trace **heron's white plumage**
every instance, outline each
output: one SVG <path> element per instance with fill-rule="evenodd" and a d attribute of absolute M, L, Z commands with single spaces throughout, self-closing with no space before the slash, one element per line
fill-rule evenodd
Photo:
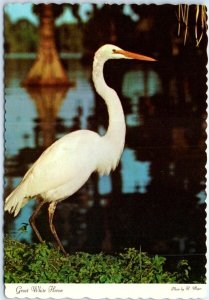
<path fill-rule="evenodd" d="M 16 216 L 23 204 L 27 203 L 27 200 L 34 197 L 39 196 L 47 202 L 63 200 L 65 199 L 77 191 L 88 179 L 92 172 L 97 171 L 102 175 L 107 174 L 116 167 L 117 162 L 114 158 L 114 149 L 109 148 L 109 143 L 103 138 L 96 133 L 88 130 L 81 130 L 68 134 L 60 139 L 53 144 L 46 150 L 43 153 L 25 175 L 21 183 L 6 200 L 5 206 L 5 210 L 12 212 L 12 207 L 15 207 L 15 214 Z"/>

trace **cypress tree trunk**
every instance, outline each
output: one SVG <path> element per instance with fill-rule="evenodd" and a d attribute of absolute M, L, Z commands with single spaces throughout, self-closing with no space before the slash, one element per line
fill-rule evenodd
<path fill-rule="evenodd" d="M 60 85 L 69 85 L 70 83 L 68 79 L 67 75 L 62 65 L 56 49 L 54 34 L 54 21 L 53 8 L 52 4 L 43 4 L 40 15 L 40 37 L 38 53 L 37 58 L 32 67 L 26 79 L 23 83 L 23 85 L 39 85 L 43 86 Z"/>

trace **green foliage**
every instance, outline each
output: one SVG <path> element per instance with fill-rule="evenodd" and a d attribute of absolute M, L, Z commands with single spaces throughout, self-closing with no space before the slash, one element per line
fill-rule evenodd
<path fill-rule="evenodd" d="M 20 20 L 14 24 L 10 21 L 9 17 L 5 13 L 4 20 L 4 34 L 5 44 L 4 42 L 5 51 L 9 53 L 14 52 L 20 52 L 18 53 L 25 52 L 36 52 L 38 43 L 38 28 L 27 20 L 25 19 Z"/>
<path fill-rule="evenodd" d="M 6 53 L 23 53 L 36 52 L 38 48 L 39 36 L 39 31 L 38 27 L 34 25 L 27 20 L 20 20 L 14 24 L 10 21 L 9 17 L 5 13 L 4 20 L 4 36 L 5 40 L 4 47 Z M 76 24 L 64 24 L 55 28 L 55 39 L 58 51 L 63 52 L 82 52 L 82 31 L 80 27 Z"/>
<path fill-rule="evenodd" d="M 179 261 L 176 271 L 172 273 L 164 270 L 164 266 L 166 259 L 157 255 L 153 257 L 148 256 L 147 254 L 135 249 L 126 249 L 124 253 L 120 253 L 116 255 L 107 255 L 102 253 L 98 254 L 90 254 L 81 252 L 66 256 L 51 246 L 46 244 L 36 244 L 28 245 L 12 240 L 8 236 L 5 240 L 4 274 L 6 283 L 179 283 L 190 282 L 189 274 L 190 268 L 185 260 Z"/>

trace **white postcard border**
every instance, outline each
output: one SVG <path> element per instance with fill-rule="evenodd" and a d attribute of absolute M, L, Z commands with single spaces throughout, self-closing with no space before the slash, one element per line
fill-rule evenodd
<path fill-rule="evenodd" d="M 145 299 L 151 300 L 152 299 L 186 299 L 205 300 L 209 299 L 209 289 L 208 280 L 206 284 L 3 284 L 3 218 L 0 219 L 0 225 L 2 229 L 0 232 L 0 246 L 0 299 L 23 299 L 28 298 L 32 299 L 36 298 L 41 299 L 93 299 Z M 3 101 L 4 97 L 3 90 L 4 89 L 3 80 L 4 75 L 3 68 L 3 38 L 2 34 L 3 30 L 3 8 L 6 3 L 24 3 L 33 2 L 34 4 L 45 3 L 73 3 L 92 3 L 121 4 L 125 3 L 148 4 L 177 4 L 181 3 L 188 4 L 207 4 L 207 1 L 195 0 L 197 1 L 145 1 L 117 0 L 114 1 L 110 0 L 107 1 L 103 0 L 47 0 L 42 1 L 40 0 L 27 1 L 23 0 L 0 0 L 0 24 L 1 28 L 0 41 L 0 74 L 1 78 L 0 83 L 0 94 L 1 98 L 0 113 L 0 118 L 1 124 L 0 128 L 2 138 L 0 144 L 0 167 L 3 175 L 4 171 L 3 164 L 3 144 L 4 112 Z M 0 190 L 2 196 L 3 194 L 3 176 L 0 176 Z M 207 259 L 206 270 L 206 275 L 208 279 L 209 268 L 209 259 Z M 3 201 L 1 201 L 0 208 L 1 214 L 3 217 Z M 207 127 L 206 131 L 208 136 L 209 132 Z M 206 169 L 208 170 L 208 163 L 207 161 Z M 209 13 L 209 4 L 208 6 L 208 15 Z M 207 150 L 208 148 L 208 139 L 207 141 Z M 209 52 L 207 48 L 207 54 Z M 206 203 L 208 202 L 206 198 Z M 208 239 L 207 243 L 208 249 Z"/>
<path fill-rule="evenodd" d="M 138 284 L 5 284 L 5 293 L 8 298 L 25 298 L 23 297 L 32 298 L 41 297 L 42 299 L 51 298 L 59 299 L 69 297 L 75 299 L 80 299 L 86 297 L 93 299 L 99 299 L 103 298 L 114 299 L 115 297 L 123 299 L 131 298 L 132 299 L 140 299 L 138 298 L 146 299 L 150 297 L 154 299 L 166 299 L 164 298 L 174 299 L 178 298 L 185 299 L 189 299 L 192 295 L 192 299 L 200 298 L 205 300 L 207 286 L 204 284 Z"/>

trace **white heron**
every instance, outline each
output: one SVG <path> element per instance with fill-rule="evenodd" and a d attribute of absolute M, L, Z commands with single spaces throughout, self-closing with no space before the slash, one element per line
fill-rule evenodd
<path fill-rule="evenodd" d="M 95 132 L 88 130 L 81 130 L 75 131 L 66 135 L 55 142 L 48 148 L 47 148 L 27 172 L 20 183 L 12 193 L 6 198 L 4 210 L 13 213 L 15 217 L 20 210 L 30 199 L 35 198 L 40 202 L 30 218 L 30 224 L 40 242 L 44 242 L 35 224 L 35 219 L 39 211 L 44 204 L 48 202 L 48 212 L 50 229 L 61 250 L 66 253 L 53 225 L 53 218 L 57 203 L 67 198 L 80 189 L 94 171 L 96 171 L 101 175 L 108 174 L 115 169 L 119 162 L 124 147 L 126 130 L 125 119 L 121 103 L 116 92 L 106 84 L 103 75 L 103 67 L 105 62 L 110 59 L 134 59 L 148 61 L 155 61 L 155 59 L 139 54 L 126 51 L 114 45 L 106 44 L 98 49 L 94 56 L 92 76 L 96 91 L 104 100 L 107 106 L 109 118 L 109 123 L 107 131 L 105 135 L 101 136 Z"/>

